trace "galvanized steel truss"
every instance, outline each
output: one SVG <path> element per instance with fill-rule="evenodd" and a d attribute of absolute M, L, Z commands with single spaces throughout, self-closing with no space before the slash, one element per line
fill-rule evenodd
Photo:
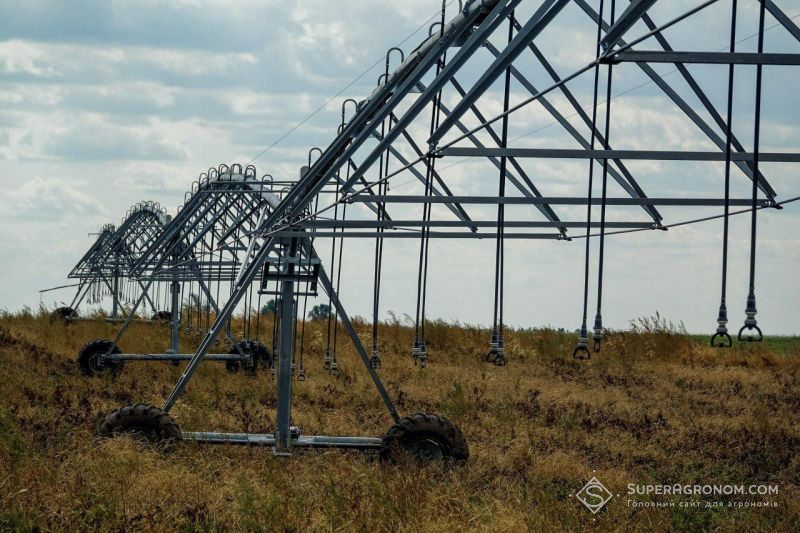
<path fill-rule="evenodd" d="M 377 440 L 348 437 L 302 437 L 291 425 L 291 386 L 299 269 L 314 262 L 318 279 L 394 420 L 399 417 L 377 373 L 380 363 L 374 329 L 371 355 L 360 339 L 338 297 L 341 250 L 346 238 L 375 239 L 374 322 L 378 316 L 383 239 L 412 238 L 420 240 L 416 328 L 413 356 L 424 364 L 427 357 L 424 328 L 429 239 L 492 239 L 496 241 L 494 327 L 489 351 L 495 362 L 504 363 L 502 299 L 504 243 L 508 239 L 585 240 L 583 320 L 575 357 L 589 357 L 588 299 L 591 238 L 599 238 L 597 312 L 592 333 L 596 352 L 604 335 L 601 311 L 604 239 L 610 230 L 631 231 L 668 228 L 669 224 L 659 207 L 724 207 L 723 291 L 715 342 L 728 339 L 725 297 L 728 221 L 731 206 L 748 207 L 752 218 L 751 286 L 740 336 L 757 340 L 754 285 L 756 214 L 760 209 L 780 206 L 777 193 L 764 174 L 762 163 L 800 163 L 798 153 L 761 152 L 759 142 L 762 67 L 800 65 L 800 54 L 764 52 L 765 17 L 767 13 L 800 42 L 800 30 L 773 0 L 758 2 L 758 48 L 756 53 L 735 51 L 737 2 L 733 1 L 729 50 L 721 52 L 676 50 L 666 36 L 669 28 L 686 23 L 718 1 L 705 1 L 658 24 L 650 14 L 666 4 L 650 0 L 632 0 L 615 14 L 615 3 L 580 0 L 545 0 L 535 3 L 518 0 L 475 0 L 466 2 L 448 22 L 444 3 L 440 21 L 432 26 L 427 39 L 407 55 L 400 51 L 401 64 L 390 73 L 390 49 L 378 87 L 363 102 L 344 101 L 338 133 L 297 181 L 247 230 L 248 248 L 231 277 L 233 290 L 162 408 L 168 413 L 241 301 L 271 262 L 281 260 L 277 427 L 274 435 L 188 433 L 184 436 L 201 441 L 269 444 L 280 454 L 288 454 L 293 446 L 336 446 L 369 448 L 378 446 Z M 637 68 L 686 121 L 701 131 L 706 143 L 696 150 L 631 150 L 611 145 L 613 70 Z M 635 161 L 719 162 L 725 164 L 725 196 L 689 197 L 680 190 L 667 196 L 649 197 L 633 169 Z M 597 35 L 593 60 L 571 73 L 559 72 L 540 43 L 570 8 L 588 18 Z M 574 146 L 517 146 L 509 136 L 510 125 L 536 102 L 561 127 Z M 757 69 L 753 144 L 749 150 L 731 126 L 733 73 L 736 66 Z M 584 196 L 545 195 L 548 184 L 537 177 L 532 161 L 585 160 L 589 176 L 577 176 L 588 189 Z M 453 156 L 484 164 L 498 178 L 496 194 L 455 194 L 441 164 Z M 720 110 L 694 73 L 695 65 L 729 65 L 727 112 Z M 752 195 L 739 198 L 730 195 L 731 171 L 752 183 Z M 640 220 L 608 220 L 608 206 L 634 206 Z M 591 109 L 572 84 L 594 76 Z M 397 176 L 410 177 L 423 193 L 395 194 Z M 316 237 L 334 237 L 329 264 L 313 245 Z M 519 220 L 506 219 L 506 206 L 530 207 Z M 654 65 L 672 63 L 681 77 L 668 79 Z M 476 206 L 491 205 L 497 210 L 494 219 L 476 217 Z M 586 216 L 576 218 L 567 206 L 586 206 Z M 188 217 L 185 224 L 202 228 L 202 219 Z M 525 93 L 512 104 L 511 86 Z M 544 74 L 545 83 L 533 81 L 532 70 Z M 600 220 L 593 219 L 593 206 L 600 206 Z M 348 104 L 355 110 L 345 121 Z M 445 208 L 432 216 L 433 206 Z M 602 183 L 602 195 L 593 189 Z M 616 188 L 622 196 L 608 195 Z"/>

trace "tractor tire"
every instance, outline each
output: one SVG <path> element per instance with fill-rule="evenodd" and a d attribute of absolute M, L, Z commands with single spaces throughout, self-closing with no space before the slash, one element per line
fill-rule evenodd
<path fill-rule="evenodd" d="M 172 318 L 171 312 L 167 311 L 158 311 L 152 316 L 151 320 L 155 321 L 166 322 L 170 322 Z"/>
<path fill-rule="evenodd" d="M 269 349 L 263 343 L 256 341 L 250 341 L 251 350 L 254 356 L 260 360 L 261 364 L 265 364 L 268 368 L 272 368 L 273 364 L 273 355 Z"/>
<path fill-rule="evenodd" d="M 400 463 L 413 459 L 431 462 L 440 461 L 446 463 L 462 463 L 467 461 L 469 457 L 469 451 L 467 443 L 461 431 L 447 418 L 433 414 L 418 413 L 402 419 L 392 427 L 382 441 L 380 452 L 380 456 L 383 461 L 394 463 Z"/>
<path fill-rule="evenodd" d="M 55 321 L 69 322 L 69 320 L 77 318 L 77 312 L 70 307 L 66 306 L 63 307 L 59 307 L 52 311 L 51 318 Z"/>
<path fill-rule="evenodd" d="M 252 355 L 252 365 L 248 367 L 248 366 L 239 361 L 226 361 L 225 364 L 226 370 L 230 373 L 237 373 L 244 365 L 245 374 L 250 375 L 255 375 L 259 362 L 259 354 L 254 352 L 251 344 L 256 344 L 249 341 L 241 341 L 231 347 L 228 354 L 237 355 L 241 353 Z"/>
<path fill-rule="evenodd" d="M 181 439 L 181 433 L 174 419 L 154 406 L 143 404 L 136 404 L 118 409 L 107 415 L 97 432 L 98 436 L 105 438 L 110 438 L 120 435 L 131 435 L 137 440 L 157 445 L 163 449 L 168 449 Z"/>
<path fill-rule="evenodd" d="M 89 342 L 82 347 L 77 357 L 77 363 L 82 373 L 87 376 L 92 376 L 110 371 L 113 374 L 117 373 L 122 370 L 124 365 L 123 361 L 110 361 L 105 363 L 103 367 L 99 367 L 99 359 L 100 355 L 108 353 L 121 354 L 119 346 L 114 345 L 113 341 L 105 339 L 96 339 Z"/>

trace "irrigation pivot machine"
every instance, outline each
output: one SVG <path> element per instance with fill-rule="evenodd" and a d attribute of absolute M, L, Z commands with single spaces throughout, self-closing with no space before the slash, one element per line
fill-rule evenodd
<path fill-rule="evenodd" d="M 760 150 L 763 81 L 767 74 L 791 72 L 797 80 L 799 29 L 775 1 L 714 0 L 679 3 L 651 0 L 475 0 L 443 3 L 425 39 L 413 50 L 390 49 L 376 88 L 366 99 L 342 103 L 342 123 L 325 150 L 311 150 L 307 170 L 277 199 L 262 201 L 252 194 L 238 195 L 239 213 L 253 221 L 229 243 L 240 242 L 242 252 L 234 265 L 225 265 L 230 290 L 163 406 L 131 405 L 109 414 L 99 431 L 103 436 L 134 430 L 159 439 L 268 445 L 280 456 L 302 447 L 336 447 L 380 450 L 383 457 L 392 458 L 406 451 L 425 456 L 463 460 L 469 456 L 464 436 L 447 418 L 423 413 L 401 419 L 379 375 L 382 355 L 377 337 L 385 244 L 405 239 L 414 243 L 416 296 L 415 333 L 408 359 L 424 366 L 431 358 L 426 341 L 429 250 L 435 240 L 489 241 L 494 251 L 493 325 L 486 356 L 487 363 L 506 365 L 503 310 L 505 245 L 514 241 L 550 240 L 557 247 L 579 244 L 583 262 L 580 334 L 572 357 L 582 360 L 601 350 L 604 331 L 602 309 L 605 239 L 610 234 L 644 232 L 659 235 L 672 226 L 721 218 L 721 298 L 712 345 L 730 347 L 737 332 L 739 341 L 759 341 L 762 337 L 756 318 L 755 280 L 757 224 L 760 213 L 796 199 L 780 200 L 764 170 L 780 172 L 800 161 L 799 153 Z M 278 397 L 275 433 L 181 432 L 169 413 L 241 303 L 271 283 L 278 294 L 276 355 Z M 336 314 L 332 320 L 346 332 L 395 425 L 383 437 L 307 436 L 292 424 L 292 366 L 296 347 L 298 303 L 319 286 Z M 191 253 L 213 255 L 225 246 L 192 251 L 190 239 L 215 217 L 195 217 L 185 206 L 135 271 L 152 280 L 214 270 L 192 266 Z M 371 340 L 361 339 L 346 311 L 341 286 L 342 248 L 354 239 L 375 243 L 372 258 L 373 326 Z M 741 328 L 729 333 L 726 294 L 729 218 L 745 212 L 750 221 L 749 295 L 743 305 Z M 630 135 L 631 117 L 646 116 L 656 100 L 668 106 L 670 116 L 687 124 L 687 134 L 672 146 L 658 135 Z M 564 42 L 566 27 L 587 38 L 586 62 L 566 69 L 553 55 L 582 41 Z M 638 79 L 652 97 L 643 101 L 619 99 L 614 81 Z M 690 186 L 674 186 L 659 170 L 669 163 L 683 177 L 715 172 L 720 180 L 690 180 Z M 727 48 L 720 50 L 696 36 L 709 37 L 704 25 L 725 19 Z M 590 258 L 596 258 L 596 311 L 589 321 Z M 768 28 L 791 48 L 769 53 L 765 40 Z M 744 96 L 735 94 L 737 75 L 753 83 Z M 532 119 L 546 115 L 552 128 L 531 131 Z M 326 367 L 335 369 L 335 350 L 320 354 Z M 460 164 L 460 179 L 449 179 L 446 170 Z M 540 179 L 541 173 L 560 176 L 558 181 Z M 320 238 L 332 247 L 320 250 Z"/>
<path fill-rule="evenodd" d="M 103 297 L 111 295 L 113 299 L 112 308 L 112 316 L 117 313 L 119 305 L 118 294 L 119 280 L 118 271 L 111 270 L 111 280 L 105 271 L 106 255 L 103 250 L 113 249 L 116 229 L 114 224 L 106 224 L 99 231 L 94 242 L 70 273 L 68 277 L 79 279 L 76 293 L 69 304 L 62 305 L 52 311 L 52 317 L 61 320 L 72 320 L 78 317 L 78 306 L 86 299 L 91 304 L 100 302 Z M 40 290 L 40 294 L 60 289 L 61 287 Z"/>
<path fill-rule="evenodd" d="M 193 354 L 180 353 L 181 334 L 201 336 L 208 328 L 212 319 L 219 311 L 217 301 L 234 286 L 241 258 L 249 251 L 241 236 L 254 233 L 260 223 L 280 201 L 276 188 L 285 185 L 274 181 L 270 175 L 257 179 L 255 166 L 223 165 L 203 173 L 186 194 L 184 203 L 158 234 L 154 235 L 126 271 L 140 283 L 142 289 L 114 340 L 98 339 L 88 342 L 79 352 L 78 363 L 84 374 L 93 375 L 107 371 L 119 371 L 125 361 L 169 361 L 175 363 L 192 359 Z M 120 343 L 140 307 L 150 300 L 148 295 L 154 286 L 164 286 L 156 292 L 162 296 L 169 311 L 162 311 L 156 316 L 170 323 L 170 345 L 161 353 L 123 353 Z M 205 359 L 225 362 L 227 369 L 234 372 L 242 368 L 249 373 L 254 373 L 260 362 L 270 367 L 272 362 L 271 350 L 260 341 L 259 319 L 250 312 L 254 298 L 251 290 L 245 321 L 245 338 L 240 339 L 235 336 L 229 320 L 224 334 L 230 347 L 227 353 L 206 354 Z M 188 292 L 189 300 L 180 296 Z"/>
<path fill-rule="evenodd" d="M 68 320 L 75 319 L 80 305 L 85 301 L 90 304 L 100 303 L 104 298 L 110 297 L 112 301 L 110 319 L 115 320 L 119 318 L 121 304 L 131 303 L 141 292 L 152 310 L 153 319 L 165 318 L 152 297 L 144 289 L 143 283 L 130 273 L 132 268 L 140 256 L 151 244 L 161 232 L 169 219 L 165 209 L 156 202 L 145 201 L 138 203 L 130 208 L 117 228 L 112 224 L 104 225 L 97 235 L 96 240 L 68 275 L 69 278 L 78 280 L 77 291 L 70 304 L 55 309 L 53 313 L 55 317 Z"/>

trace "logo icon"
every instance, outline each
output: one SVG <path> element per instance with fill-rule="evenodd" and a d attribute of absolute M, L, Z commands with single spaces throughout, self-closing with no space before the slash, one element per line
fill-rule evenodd
<path fill-rule="evenodd" d="M 613 495 L 603 484 L 598 481 L 596 477 L 591 478 L 575 496 L 595 515 L 606 503 L 612 499 Z"/>

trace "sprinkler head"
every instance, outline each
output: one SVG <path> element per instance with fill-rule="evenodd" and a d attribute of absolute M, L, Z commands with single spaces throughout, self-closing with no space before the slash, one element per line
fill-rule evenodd
<path fill-rule="evenodd" d="M 502 337 L 496 350 L 496 355 L 493 363 L 497 366 L 506 366 L 506 361 L 504 353 L 504 348 L 502 344 Z"/>
<path fill-rule="evenodd" d="M 331 366 L 331 359 L 330 348 L 326 348 L 326 350 L 324 356 L 324 369 L 326 370 L 330 370 Z"/>
<path fill-rule="evenodd" d="M 420 360 L 420 364 L 422 368 L 426 368 L 427 366 L 427 349 L 426 345 L 424 341 L 423 340 L 419 348 L 419 354 L 418 356 Z"/>
<path fill-rule="evenodd" d="M 726 304 L 723 302 L 720 304 L 717 321 L 719 325 L 717 332 L 719 333 L 727 332 L 727 330 L 725 327 L 728 321 Z"/>
<path fill-rule="evenodd" d="M 370 359 L 370 364 L 371 368 L 376 369 L 380 368 L 381 366 L 381 362 L 380 358 L 378 354 L 377 348 L 373 346 L 372 355 Z"/>

